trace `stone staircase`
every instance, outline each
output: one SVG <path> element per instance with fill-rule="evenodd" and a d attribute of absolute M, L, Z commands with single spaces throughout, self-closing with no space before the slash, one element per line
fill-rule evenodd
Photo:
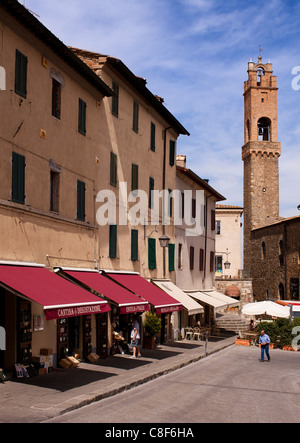
<path fill-rule="evenodd" d="M 242 334 L 247 332 L 249 325 L 249 321 L 242 317 L 241 317 L 239 313 L 225 313 L 223 314 L 217 314 L 214 330 L 214 334 L 219 335 L 231 335 L 236 334 L 237 336 L 240 332 Z"/>

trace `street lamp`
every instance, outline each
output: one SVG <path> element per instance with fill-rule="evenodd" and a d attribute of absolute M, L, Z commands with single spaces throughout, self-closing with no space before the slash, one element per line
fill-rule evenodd
<path fill-rule="evenodd" d="M 168 247 L 169 241 L 170 243 L 170 238 L 165 234 L 164 234 L 159 238 L 160 246 L 164 248 Z"/>
<path fill-rule="evenodd" d="M 228 253 L 228 248 L 226 248 L 226 252 L 222 251 L 223 252 L 219 251 L 221 252 L 216 252 L 216 254 L 226 254 L 226 261 L 224 262 L 224 266 L 226 270 L 230 269 L 231 264 L 228 260 L 228 256 L 230 253 L 229 251 Z"/>

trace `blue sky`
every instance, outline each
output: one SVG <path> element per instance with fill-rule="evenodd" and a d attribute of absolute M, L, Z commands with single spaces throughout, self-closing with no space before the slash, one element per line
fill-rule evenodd
<path fill-rule="evenodd" d="M 226 204 L 243 205 L 243 164 L 241 158 L 241 147 L 243 143 L 243 84 L 247 77 L 247 65 L 251 57 L 256 63 L 260 45 L 263 49 L 263 62 L 271 61 L 278 83 L 278 112 L 279 140 L 282 144 L 282 154 L 279 161 L 280 179 L 280 215 L 287 217 L 300 214 L 296 207 L 300 202 L 300 90 L 295 91 L 292 87 L 292 68 L 300 65 L 300 2 L 296 0 L 270 0 L 266 2 L 257 0 L 140 0 L 19 0 L 29 9 L 39 15 L 38 19 L 66 44 L 114 56 L 120 59 L 137 75 L 147 79 L 147 87 L 155 94 L 164 97 L 165 105 L 192 135 L 179 137 L 177 152 L 187 155 L 187 166 L 203 178 L 208 178 L 215 189 L 227 198 Z"/>

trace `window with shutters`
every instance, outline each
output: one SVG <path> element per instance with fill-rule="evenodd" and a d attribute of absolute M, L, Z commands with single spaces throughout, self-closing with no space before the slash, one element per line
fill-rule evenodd
<path fill-rule="evenodd" d="M 23 204 L 25 203 L 25 157 L 17 153 L 13 152 L 12 155 L 12 201 Z"/>
<path fill-rule="evenodd" d="M 117 117 L 118 117 L 119 109 L 119 87 L 114 81 L 112 84 L 113 95 L 112 98 L 112 114 Z"/>
<path fill-rule="evenodd" d="M 61 85 L 58 81 L 53 78 L 52 79 L 52 114 L 55 118 L 60 119 L 61 117 Z"/>
<path fill-rule="evenodd" d="M 211 230 L 214 231 L 216 227 L 215 212 L 215 210 L 211 210 Z"/>
<path fill-rule="evenodd" d="M 148 238 L 148 268 L 151 269 L 156 269 L 156 240 L 152 238 Z"/>
<path fill-rule="evenodd" d="M 204 249 L 200 248 L 199 255 L 199 270 L 202 271 L 204 270 Z"/>
<path fill-rule="evenodd" d="M 132 128 L 134 132 L 138 133 L 139 127 L 139 105 L 138 103 L 134 101 L 133 106 L 133 128 Z"/>
<path fill-rule="evenodd" d="M 86 134 L 86 110 L 87 106 L 85 102 L 80 98 L 79 99 L 78 121 L 78 132 L 83 135 L 85 136 Z"/>
<path fill-rule="evenodd" d="M 210 272 L 214 272 L 215 271 L 214 267 L 215 269 L 215 262 L 214 264 L 215 259 L 215 255 L 213 251 L 211 251 L 210 254 Z"/>
<path fill-rule="evenodd" d="M 152 209 L 153 209 L 154 203 L 153 190 L 154 192 L 154 180 L 151 176 L 149 179 L 149 208 Z"/>
<path fill-rule="evenodd" d="M 154 123 L 152 121 L 151 123 L 151 129 L 150 144 L 150 148 L 154 153 L 155 151 L 155 139 L 156 127 Z"/>
<path fill-rule="evenodd" d="M 109 228 L 109 257 L 112 258 L 117 258 L 117 225 L 110 225 Z"/>
<path fill-rule="evenodd" d="M 60 172 L 50 171 L 50 211 L 58 213 L 59 211 L 59 192 Z"/>
<path fill-rule="evenodd" d="M 110 154 L 110 184 L 113 186 L 117 186 L 117 155 L 112 152 Z"/>
<path fill-rule="evenodd" d="M 174 166 L 175 162 L 175 142 L 174 140 L 170 140 L 169 149 L 169 162 L 170 166 Z"/>
<path fill-rule="evenodd" d="M 139 184 L 138 175 L 138 165 L 134 164 L 132 164 L 132 182 L 131 191 L 137 191 L 138 189 Z"/>
<path fill-rule="evenodd" d="M 168 189 L 168 216 L 171 217 L 173 216 L 173 202 L 172 189 Z"/>
<path fill-rule="evenodd" d="M 132 229 L 131 232 L 131 260 L 133 261 L 137 261 L 138 259 L 138 230 Z"/>
<path fill-rule="evenodd" d="M 26 56 L 20 52 L 21 51 L 16 50 L 15 71 L 15 92 L 24 98 L 28 97 L 27 96 L 27 70 L 28 60 Z"/>
<path fill-rule="evenodd" d="M 169 272 L 171 272 L 175 270 L 175 244 L 170 244 L 169 242 L 168 249 L 169 267 Z"/>
<path fill-rule="evenodd" d="M 190 249 L 190 270 L 193 270 L 194 268 L 194 247 L 191 246 Z"/>
<path fill-rule="evenodd" d="M 77 220 L 84 221 L 85 221 L 85 183 L 79 180 L 77 180 Z"/>
<path fill-rule="evenodd" d="M 179 243 L 178 246 L 178 269 L 182 269 L 182 243 Z"/>

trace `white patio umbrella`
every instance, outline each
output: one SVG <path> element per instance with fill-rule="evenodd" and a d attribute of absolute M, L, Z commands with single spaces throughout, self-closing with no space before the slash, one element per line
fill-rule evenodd
<path fill-rule="evenodd" d="M 283 306 L 276 303 L 272 301 L 260 301 L 262 302 L 257 302 L 246 304 L 242 309 L 242 314 L 249 315 L 259 315 L 266 314 L 271 316 L 285 318 L 289 318 L 290 316 L 290 308 L 287 306 Z"/>

